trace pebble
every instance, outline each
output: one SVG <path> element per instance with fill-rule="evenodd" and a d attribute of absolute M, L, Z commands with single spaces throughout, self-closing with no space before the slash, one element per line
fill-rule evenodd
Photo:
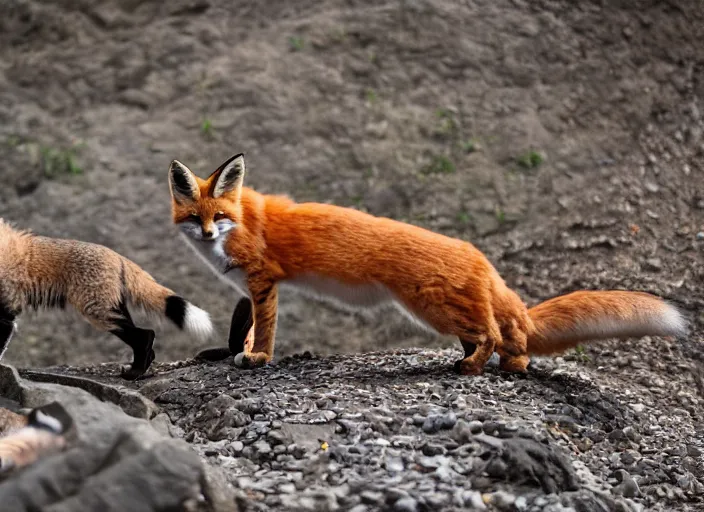
<path fill-rule="evenodd" d="M 655 271 L 659 271 L 663 269 L 662 260 L 659 258 L 650 258 L 645 261 L 644 270 Z"/>
<path fill-rule="evenodd" d="M 483 425 L 481 421 L 475 420 L 471 420 L 468 425 L 471 432 L 471 433 L 476 434 L 480 433 L 483 429 Z"/>
<path fill-rule="evenodd" d="M 423 431 L 427 433 L 435 433 L 444 429 L 451 429 L 455 426 L 457 419 L 455 413 L 451 412 L 443 415 L 432 415 L 427 417 L 422 424 Z"/>
<path fill-rule="evenodd" d="M 375 505 L 381 503 L 383 499 L 383 495 L 381 492 L 373 491 L 365 491 L 360 494 L 361 501 L 366 504 Z"/>
<path fill-rule="evenodd" d="M 272 449 L 270 444 L 265 441 L 262 440 L 257 442 L 253 445 L 254 449 L 260 454 L 265 455 L 271 453 Z"/>
<path fill-rule="evenodd" d="M 432 444 L 427 444 L 423 446 L 422 453 L 427 456 L 441 455 L 445 453 L 445 449 L 443 446 Z"/>
<path fill-rule="evenodd" d="M 394 503 L 393 510 L 397 512 L 416 512 L 418 509 L 418 502 L 414 498 L 410 497 L 401 498 Z"/>
<path fill-rule="evenodd" d="M 240 441 L 235 441 L 230 444 L 230 449 L 232 453 L 237 454 L 241 452 L 244 448 L 244 444 Z"/>
<path fill-rule="evenodd" d="M 656 193 L 659 191 L 660 187 L 655 183 L 649 181 L 645 181 L 644 186 L 648 191 L 652 193 Z"/>
<path fill-rule="evenodd" d="M 641 413 L 644 411 L 646 406 L 644 404 L 640 403 L 637 403 L 633 404 L 629 404 L 629 405 L 633 411 L 640 414 Z"/>
<path fill-rule="evenodd" d="M 632 498 L 640 495 L 640 490 L 636 482 L 627 471 L 621 469 L 616 472 L 616 476 L 617 480 L 621 482 L 613 491 L 616 494 L 620 494 L 627 498 Z"/>

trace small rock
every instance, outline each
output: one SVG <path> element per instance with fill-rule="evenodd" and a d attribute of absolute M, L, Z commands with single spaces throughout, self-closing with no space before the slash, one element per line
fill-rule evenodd
<path fill-rule="evenodd" d="M 270 430 L 267 435 L 267 439 L 274 445 L 278 445 L 282 444 L 286 441 L 286 437 L 281 431 L 277 430 Z"/>
<path fill-rule="evenodd" d="M 490 503 L 496 506 L 501 509 L 506 508 L 513 506 L 517 498 L 512 494 L 502 491 L 496 491 L 490 495 Z"/>
<path fill-rule="evenodd" d="M 662 260 L 659 258 L 650 258 L 646 260 L 644 265 L 644 269 L 650 271 L 658 271 L 662 270 Z"/>
<path fill-rule="evenodd" d="M 443 446 L 432 444 L 427 444 L 423 446 L 422 451 L 424 455 L 429 456 L 442 455 L 445 453 L 445 449 Z"/>
<path fill-rule="evenodd" d="M 625 465 L 630 465 L 634 463 L 636 459 L 635 458 L 633 454 L 629 451 L 626 451 L 620 454 L 620 461 Z"/>
<path fill-rule="evenodd" d="M 657 193 L 659 190 L 659 186 L 655 183 L 647 181 L 644 183 L 644 187 L 650 192 L 653 193 Z"/>
<path fill-rule="evenodd" d="M 264 455 L 271 453 L 272 449 L 270 444 L 267 442 L 262 440 L 262 441 L 255 442 L 253 446 L 257 453 Z"/>
<path fill-rule="evenodd" d="M 387 456 L 385 463 L 386 470 L 390 472 L 402 472 L 405 468 L 403 461 L 400 457 L 393 457 Z"/>
<path fill-rule="evenodd" d="M 636 443 L 638 443 L 642 440 L 642 436 L 631 426 L 628 426 L 623 429 L 623 432 L 628 439 Z"/>
<path fill-rule="evenodd" d="M 383 499 L 383 495 L 381 492 L 371 491 L 365 491 L 360 494 L 361 501 L 366 504 L 375 505 L 381 503 Z"/>
<path fill-rule="evenodd" d="M 613 489 L 614 494 L 619 494 L 627 498 L 632 498 L 640 495 L 640 490 L 638 485 L 628 472 L 624 470 L 618 470 L 616 473 L 616 477 L 621 483 Z"/>
<path fill-rule="evenodd" d="M 230 450 L 233 454 L 237 454 L 241 453 L 244 448 L 244 444 L 240 441 L 234 441 L 229 445 Z"/>
<path fill-rule="evenodd" d="M 629 405 L 633 411 L 639 414 L 643 412 L 645 409 L 645 405 L 641 403 L 637 403 L 635 404 L 629 404 Z"/>
<path fill-rule="evenodd" d="M 471 433 L 476 434 L 480 433 L 483 429 L 483 425 L 481 421 L 475 420 L 471 420 L 468 425 L 471 432 Z"/>
<path fill-rule="evenodd" d="M 418 510 L 418 502 L 411 497 L 405 497 L 398 500 L 394 503 L 393 510 L 399 512 L 414 512 Z"/>
<path fill-rule="evenodd" d="M 624 439 L 625 437 L 623 430 L 619 429 L 615 429 L 608 434 L 608 439 L 612 441 L 618 441 Z"/>
<path fill-rule="evenodd" d="M 687 445 L 686 448 L 687 454 L 691 457 L 697 457 L 701 456 L 702 452 L 700 449 L 695 446 L 691 445 Z"/>

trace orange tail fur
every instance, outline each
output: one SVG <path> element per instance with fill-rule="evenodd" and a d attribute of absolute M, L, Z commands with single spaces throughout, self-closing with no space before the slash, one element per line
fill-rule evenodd
<path fill-rule="evenodd" d="M 584 342 L 594 341 L 612 338 L 623 338 L 647 336 L 680 336 L 686 332 L 686 322 L 678 309 L 659 298 L 648 293 L 620 291 L 578 291 L 551 299 L 527 310 L 534 325 L 534 330 L 528 337 L 528 353 L 546 355 L 560 352 Z"/>

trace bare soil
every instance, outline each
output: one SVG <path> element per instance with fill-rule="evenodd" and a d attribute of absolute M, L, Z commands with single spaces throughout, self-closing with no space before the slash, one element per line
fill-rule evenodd
<path fill-rule="evenodd" d="M 158 279 L 212 312 L 224 339 L 234 298 L 189 252 L 170 223 L 166 169 L 175 157 L 205 175 L 232 153 L 246 152 L 250 185 L 263 192 L 285 193 L 298 200 L 329 201 L 400 219 L 470 240 L 486 252 L 528 303 L 577 288 L 635 288 L 655 291 L 694 307 L 702 304 L 702 241 L 696 237 L 704 228 L 701 98 L 704 92 L 703 13 L 698 2 L 434 1 L 250 3 L 212 0 L 146 1 L 11 0 L 0 19 L 0 155 L 3 160 L 0 215 L 38 233 L 104 243 L 140 263 Z M 342 314 L 286 295 L 282 298 L 277 356 L 307 349 L 327 353 L 449 343 L 408 331 L 395 315 L 378 318 Z M 47 313 L 24 321 L 7 359 L 21 366 L 106 361 L 128 356 L 120 342 L 62 314 Z M 184 358 L 202 347 L 168 330 L 157 345 L 160 360 Z"/>
<path fill-rule="evenodd" d="M 415 346 L 433 349 L 372 355 L 366 369 L 363 357 L 283 361 L 279 367 L 241 375 L 227 365 L 207 366 L 204 377 L 170 372 L 163 362 L 187 358 L 203 347 L 166 328 L 157 341 L 157 374 L 178 383 L 179 391 L 163 395 L 152 379 L 136 385 L 164 408 L 203 453 L 228 453 L 213 464 L 233 463 L 232 479 L 244 490 L 253 482 L 234 480 L 270 456 L 204 441 L 209 427 L 193 416 L 222 394 L 254 400 L 269 378 L 289 383 L 283 394 L 297 404 L 251 412 L 247 429 L 222 434 L 227 444 L 267 421 L 290 408 L 315 410 L 321 399 L 351 393 L 334 414 L 378 413 L 370 392 L 387 388 L 380 404 L 400 416 L 391 433 L 374 426 L 381 437 L 406 434 L 404 400 L 427 400 L 469 421 L 514 417 L 531 426 L 556 412 L 576 419 L 581 435 L 552 436 L 605 484 L 620 467 L 640 476 L 640 505 L 665 510 L 694 510 L 701 506 L 701 479 L 704 240 L 704 10 L 698 0 L 653 1 L 489 0 L 311 1 L 137 0 L 6 0 L 0 22 L 0 216 L 39 233 L 103 243 L 146 267 L 156 278 L 212 313 L 224 342 L 235 297 L 186 248 L 171 225 L 166 171 L 175 157 L 205 176 L 232 153 L 246 153 L 249 185 L 262 192 L 285 193 L 300 201 L 327 201 L 414 223 L 476 243 L 529 304 L 575 289 L 631 289 L 655 292 L 679 304 L 692 322 L 688 339 L 606 342 L 571 355 L 523 382 L 495 375 L 465 382 L 445 373 L 453 357 L 435 349 L 453 342 L 410 332 L 398 317 L 343 314 L 287 294 L 281 300 L 276 358 L 308 350 L 318 354 L 355 353 Z M 128 360 L 128 350 L 118 341 L 65 314 L 49 312 L 25 317 L 5 360 L 18 366 L 81 365 Z M 612 443 L 668 466 L 667 474 L 636 472 L 613 453 Z M 472 396 L 499 394 L 471 407 L 490 410 L 485 417 L 452 401 L 464 389 Z M 630 424 L 645 441 L 621 438 L 593 440 L 589 432 L 623 430 Z M 253 501 L 286 509 L 284 497 L 255 489 Z M 176 397 L 200 379 L 206 383 L 197 397 Z M 355 390 L 335 381 L 347 362 Z M 113 367 L 94 366 L 80 371 L 110 377 Z M 341 445 L 353 446 L 359 438 L 347 433 Z M 417 433 L 418 451 L 430 440 Z M 324 396 L 307 396 L 318 383 Z M 537 397 L 535 412 L 524 409 Z M 403 496 L 381 497 L 391 503 Z"/>

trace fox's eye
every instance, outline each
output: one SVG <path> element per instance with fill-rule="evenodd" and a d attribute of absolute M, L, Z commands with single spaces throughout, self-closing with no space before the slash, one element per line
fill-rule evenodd
<path fill-rule="evenodd" d="M 188 219 L 195 222 L 200 222 L 200 218 L 197 214 L 193 213 L 191 213 L 190 215 L 189 213 Z"/>
<path fill-rule="evenodd" d="M 224 212 L 217 212 L 214 216 L 214 221 L 216 221 L 221 220 L 226 218 L 226 216 Z"/>

